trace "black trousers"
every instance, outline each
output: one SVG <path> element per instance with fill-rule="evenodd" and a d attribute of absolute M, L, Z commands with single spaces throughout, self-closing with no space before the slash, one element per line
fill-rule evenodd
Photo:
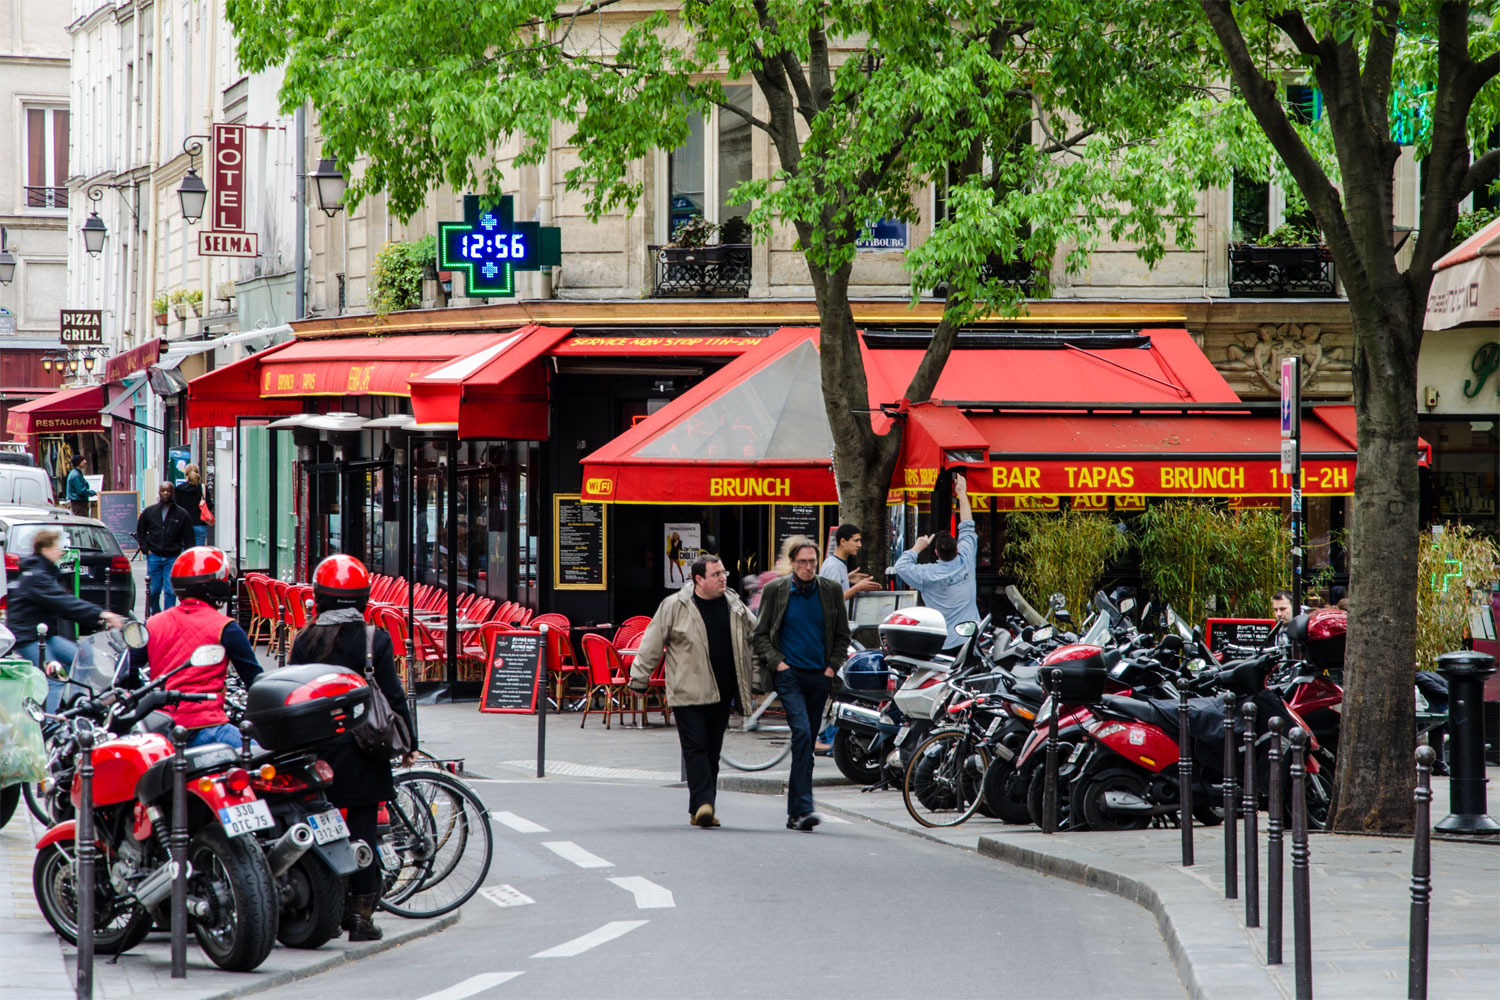
<path fill-rule="evenodd" d="M 689 795 L 689 812 L 694 813 L 702 804 L 715 804 L 719 769 L 719 759 L 730 714 L 730 704 L 726 701 L 715 704 L 690 706 L 673 706 L 673 713 L 684 759 Z"/>
<path fill-rule="evenodd" d="M 364 840 L 373 851 L 378 851 L 379 842 L 378 829 L 378 804 L 346 806 L 346 823 L 349 828 L 351 841 Z M 350 874 L 347 878 L 348 892 L 361 894 L 376 893 L 380 892 L 381 876 L 380 860 L 378 853 L 371 864 Z"/>

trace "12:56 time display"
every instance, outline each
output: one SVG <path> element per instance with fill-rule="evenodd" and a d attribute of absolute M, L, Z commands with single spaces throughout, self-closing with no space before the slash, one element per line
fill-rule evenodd
<path fill-rule="evenodd" d="M 491 235 L 480 233 L 472 233 L 462 237 L 459 252 L 461 257 L 472 260 L 505 259 L 519 260 L 525 257 L 526 250 L 522 233 L 498 233 Z"/>

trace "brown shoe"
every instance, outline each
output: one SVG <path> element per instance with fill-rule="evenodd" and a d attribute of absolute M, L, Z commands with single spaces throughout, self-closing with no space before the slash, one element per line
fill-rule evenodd
<path fill-rule="evenodd" d="M 693 824 L 704 828 L 716 827 L 720 825 L 714 815 L 714 806 L 709 803 L 704 803 L 697 808 L 692 817 Z"/>

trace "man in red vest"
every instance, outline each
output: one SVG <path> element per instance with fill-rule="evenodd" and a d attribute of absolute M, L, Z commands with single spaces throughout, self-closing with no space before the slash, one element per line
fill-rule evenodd
<path fill-rule="evenodd" d="M 238 748 L 243 744 L 239 730 L 229 722 L 222 701 L 229 662 L 247 686 L 262 672 L 251 643 L 240 625 L 217 609 L 232 594 L 232 580 L 225 552 L 215 547 L 195 546 L 180 554 L 171 567 L 171 583 L 180 603 L 147 619 L 150 636 L 146 649 L 132 651 L 132 665 L 138 667 L 149 662 L 149 673 L 155 678 L 188 662 L 196 648 L 208 644 L 222 645 L 226 657 L 215 664 L 187 666 L 173 674 L 164 685 L 165 690 L 220 693 L 221 697 L 215 701 L 181 703 L 163 709 L 180 725 L 191 731 L 188 747 L 220 742 Z"/>

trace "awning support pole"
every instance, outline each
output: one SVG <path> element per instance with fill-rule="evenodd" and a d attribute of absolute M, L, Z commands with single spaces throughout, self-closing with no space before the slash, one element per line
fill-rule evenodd
<path fill-rule="evenodd" d="M 449 458 L 447 478 L 448 508 L 448 589 L 446 646 L 447 673 L 450 695 L 458 681 L 458 657 L 457 602 L 458 532 L 457 527 L 458 505 L 457 499 L 459 443 L 456 433 L 448 442 L 448 454 Z"/>

